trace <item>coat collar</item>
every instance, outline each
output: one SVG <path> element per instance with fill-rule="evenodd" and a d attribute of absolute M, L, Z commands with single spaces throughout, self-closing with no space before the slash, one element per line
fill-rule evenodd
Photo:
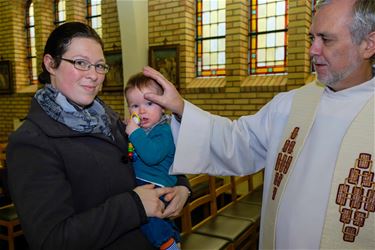
<path fill-rule="evenodd" d="M 101 134 L 87 134 L 78 132 L 71 129 L 65 125 L 56 121 L 47 115 L 44 110 L 40 106 L 34 97 L 31 103 L 30 111 L 26 118 L 26 119 L 30 121 L 39 127 L 47 136 L 56 138 L 63 137 L 81 137 L 88 136 L 97 137 L 113 143 L 117 145 L 120 144 L 122 148 L 123 145 L 127 146 L 125 130 L 125 127 L 122 123 L 118 114 L 108 107 L 109 106 L 104 105 L 105 110 L 108 115 L 110 121 L 112 133 L 115 138 L 115 142 L 106 136 Z"/>

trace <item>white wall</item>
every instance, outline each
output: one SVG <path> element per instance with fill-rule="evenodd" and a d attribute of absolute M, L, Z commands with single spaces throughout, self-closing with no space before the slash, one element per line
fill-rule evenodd
<path fill-rule="evenodd" d="M 124 79 L 124 86 L 131 75 L 140 72 L 144 66 L 148 63 L 148 0 L 117 0 L 118 18 L 119 16 L 121 39 L 122 55 Z M 125 103 L 125 118 L 128 114 L 126 100 Z"/>

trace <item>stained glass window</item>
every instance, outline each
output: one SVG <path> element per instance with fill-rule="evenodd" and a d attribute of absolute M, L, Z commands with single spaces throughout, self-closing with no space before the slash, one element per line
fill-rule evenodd
<path fill-rule="evenodd" d="M 29 1 L 26 8 L 26 19 L 25 17 L 26 22 L 25 26 L 26 36 L 27 59 L 28 65 L 28 71 L 30 83 L 31 84 L 37 83 L 37 63 L 36 54 L 35 33 L 35 32 L 34 9 L 32 1 Z"/>
<path fill-rule="evenodd" d="M 66 20 L 66 7 L 65 0 L 55 0 L 54 8 L 55 18 L 54 24 L 57 26 L 58 26 L 65 22 Z"/>
<path fill-rule="evenodd" d="M 101 5 L 101 0 L 87 0 L 87 18 L 91 27 L 96 30 L 100 37 L 102 37 L 102 19 L 101 14 L 102 16 Z"/>
<path fill-rule="evenodd" d="M 280 0 L 250 0 L 249 19 L 249 51 L 248 55 L 249 59 L 249 74 L 253 75 L 258 74 L 273 74 L 286 72 L 287 44 L 287 29 L 288 25 L 287 12 L 287 7 L 288 1 Z"/>
<path fill-rule="evenodd" d="M 196 71 L 198 77 L 206 77 L 225 76 L 225 49 L 226 21 L 226 15 L 225 10 L 226 0 L 196 0 L 196 8 L 197 12 L 196 17 L 197 20 L 196 25 Z"/>

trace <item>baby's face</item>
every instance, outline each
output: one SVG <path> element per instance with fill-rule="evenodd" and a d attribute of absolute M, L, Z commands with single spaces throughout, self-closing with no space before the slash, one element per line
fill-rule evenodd
<path fill-rule="evenodd" d="M 135 88 L 128 90 L 126 95 L 130 114 L 136 113 L 140 117 L 140 122 L 139 126 L 145 128 L 150 128 L 159 122 L 164 112 L 163 108 L 159 105 L 148 100 L 144 98 L 144 93 L 153 93 L 157 94 L 156 90 L 145 86 L 142 90 Z"/>

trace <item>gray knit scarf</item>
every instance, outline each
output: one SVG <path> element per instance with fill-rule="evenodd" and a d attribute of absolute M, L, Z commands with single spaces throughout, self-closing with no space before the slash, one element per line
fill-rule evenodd
<path fill-rule="evenodd" d="M 50 84 L 46 84 L 45 87 L 37 91 L 34 97 L 42 108 L 50 117 L 76 131 L 83 133 L 100 133 L 105 135 L 113 140 L 113 138 L 110 127 L 110 121 L 105 111 L 103 102 L 97 97 L 95 98 L 93 103 L 89 107 L 82 108 L 68 100 L 65 96 Z"/>

